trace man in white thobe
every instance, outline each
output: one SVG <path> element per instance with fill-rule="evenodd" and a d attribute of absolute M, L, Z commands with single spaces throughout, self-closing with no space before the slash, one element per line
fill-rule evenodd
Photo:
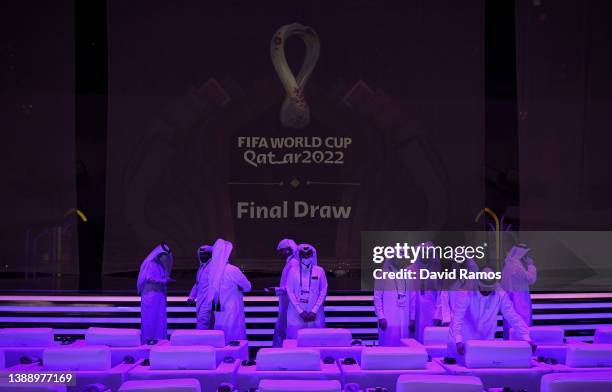
<path fill-rule="evenodd" d="M 528 256 L 529 248 L 524 244 L 519 244 L 510 250 L 505 260 L 502 275 L 502 286 L 513 303 L 515 311 L 521 316 L 523 320 L 528 326 L 532 325 L 532 306 L 530 290 L 530 286 L 536 283 L 537 275 L 537 271 L 532 258 Z M 508 327 L 507 321 L 504 324 L 504 331 L 507 336 Z"/>
<path fill-rule="evenodd" d="M 452 319 L 449 330 L 448 356 L 456 358 L 465 354 L 465 343 L 469 340 L 494 340 L 497 327 L 497 316 L 500 311 L 515 330 L 518 339 L 529 342 L 535 352 L 535 346 L 531 341 L 528 326 L 515 311 L 512 303 L 503 289 L 493 280 L 479 280 L 479 289 L 470 291 L 461 291 L 457 292 Z M 482 272 L 493 272 L 491 268 L 485 267 Z"/>
<path fill-rule="evenodd" d="M 172 253 L 167 244 L 162 243 L 149 253 L 142 263 L 140 269 L 137 282 L 137 290 L 141 297 L 141 340 L 144 343 L 150 340 L 156 340 L 167 339 L 167 323 L 166 302 L 167 284 L 174 281 L 170 276 L 170 272 L 168 269 L 172 264 Z"/>
<path fill-rule="evenodd" d="M 407 279 L 376 279 L 375 284 L 373 301 L 374 303 L 375 313 L 378 319 L 378 337 L 380 346 L 399 346 L 401 338 L 409 338 L 412 321 L 410 315 L 411 301 L 414 301 L 415 293 L 411 288 L 413 282 Z M 400 272 L 406 265 L 404 259 L 385 260 L 382 271 L 393 272 Z"/>
<path fill-rule="evenodd" d="M 291 268 L 288 274 L 287 281 L 287 293 L 290 303 L 287 313 L 287 338 L 292 339 L 296 339 L 298 330 L 305 328 L 325 328 L 324 302 L 326 297 L 328 287 L 325 272 L 322 268 L 317 265 L 317 257 L 316 250 L 313 246 L 306 244 L 302 244 L 298 246 L 298 265 Z"/>
<path fill-rule="evenodd" d="M 442 289 L 439 294 L 434 319 L 439 321 L 441 326 L 446 326 L 450 325 L 451 320 L 455 303 L 456 292 L 473 290 L 475 287 L 474 281 L 460 278 L 460 271 L 477 272 L 479 269 L 475 261 L 471 259 L 467 259 L 462 263 L 453 263 L 457 274 L 457 279 L 453 281 L 449 281 L 447 280 L 442 283 Z"/>
<path fill-rule="evenodd" d="M 414 297 L 413 306 L 411 303 L 411 318 L 414 319 L 414 336 L 418 341 L 423 342 L 425 328 L 436 324 L 435 320 L 435 315 L 438 302 L 438 298 L 441 288 L 441 284 L 439 280 L 435 279 L 420 279 L 420 269 L 427 270 L 431 272 L 440 272 L 441 266 L 440 261 L 433 250 L 434 244 L 430 240 L 421 244 L 421 254 L 410 268 L 416 272 L 416 278 L 414 281 Z"/>
<path fill-rule="evenodd" d="M 236 340 L 247 340 L 244 306 L 243 299 L 243 292 L 247 292 L 251 290 L 251 284 L 241 270 L 229 262 L 229 257 L 233 248 L 232 243 L 219 238 L 214 244 L 213 249 L 209 275 L 210 293 L 212 300 L 212 306 L 214 313 L 214 329 L 224 331 L 226 343 Z"/>
<path fill-rule="evenodd" d="M 196 303 L 196 328 L 200 330 L 208 330 L 213 328 L 214 324 L 211 295 L 209 291 L 209 284 L 208 269 L 212 255 L 213 246 L 205 245 L 198 249 L 197 255 L 200 265 L 196 275 L 196 281 L 192 289 L 188 298 L 188 304 Z"/>
<path fill-rule="evenodd" d="M 279 287 L 274 289 L 279 301 L 278 316 L 275 326 L 273 341 L 273 347 L 282 347 L 283 342 L 286 337 L 287 321 L 287 313 L 289 302 L 286 287 L 288 274 L 292 267 L 297 266 L 299 262 L 297 258 L 297 245 L 293 239 L 282 239 L 277 246 L 277 251 L 280 257 L 285 260 L 285 264 L 281 276 Z"/>

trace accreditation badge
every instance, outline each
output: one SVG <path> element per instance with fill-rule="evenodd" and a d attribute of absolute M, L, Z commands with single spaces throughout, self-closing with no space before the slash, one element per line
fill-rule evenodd
<path fill-rule="evenodd" d="M 397 305 L 400 307 L 405 307 L 407 304 L 407 297 L 405 293 L 397 293 Z"/>
<path fill-rule="evenodd" d="M 306 304 L 309 302 L 310 294 L 309 296 L 310 292 L 309 290 L 301 290 L 300 293 L 299 299 L 300 303 Z"/>

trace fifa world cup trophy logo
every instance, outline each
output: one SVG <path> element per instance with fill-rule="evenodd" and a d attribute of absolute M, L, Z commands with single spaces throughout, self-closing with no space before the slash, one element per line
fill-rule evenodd
<path fill-rule="evenodd" d="M 306 127 L 310 122 L 310 116 L 309 107 L 304 96 L 304 89 L 310 76 L 314 69 L 318 60 L 320 49 L 320 44 L 318 36 L 312 28 L 297 23 L 281 26 L 276 32 L 271 39 L 270 51 L 272 63 L 286 92 L 286 97 L 281 108 L 280 115 L 280 120 L 283 127 L 288 128 L 301 129 Z M 288 38 L 293 36 L 297 36 L 302 39 L 306 47 L 305 57 L 297 76 L 294 76 L 287 62 L 285 54 L 285 43 Z"/>

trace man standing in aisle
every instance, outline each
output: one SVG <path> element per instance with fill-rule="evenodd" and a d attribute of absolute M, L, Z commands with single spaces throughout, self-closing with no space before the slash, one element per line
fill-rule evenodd
<path fill-rule="evenodd" d="M 377 279 L 375 282 L 374 297 L 373 297 L 375 312 L 378 319 L 378 333 L 380 346 L 399 346 L 401 338 L 410 338 L 411 324 L 415 321 L 411 319 L 411 302 L 414 301 L 415 293 L 411 288 L 412 282 L 407 279 Z M 394 272 L 398 272 L 405 268 L 405 259 L 386 259 L 383 266 L 383 271 Z"/>
<path fill-rule="evenodd" d="M 502 275 L 502 286 L 505 291 L 512 302 L 515 310 L 521 317 L 528 326 L 532 326 L 532 306 L 530 290 L 530 286 L 536 283 L 537 275 L 537 271 L 532 258 L 528 254 L 530 249 L 524 244 L 520 244 L 511 248 L 505 260 Z M 504 337 L 508 339 L 509 331 L 508 322 L 504 318 Z"/>
<path fill-rule="evenodd" d="M 287 279 L 289 272 L 293 267 L 297 267 L 299 263 L 297 256 L 297 245 L 293 239 L 283 239 L 278 244 L 277 249 L 278 255 L 286 261 L 283 269 L 279 286 L 275 290 L 279 302 L 278 317 L 275 326 L 273 341 L 273 347 L 281 347 L 283 342 L 286 337 L 287 329 L 287 313 L 289 302 L 287 294 Z"/>
<path fill-rule="evenodd" d="M 191 291 L 187 301 L 191 304 L 196 303 L 196 328 L 202 330 L 208 330 L 213 328 L 214 324 L 214 320 L 212 308 L 212 301 L 209 290 L 209 285 L 208 268 L 212 255 L 213 246 L 205 245 L 198 249 L 197 255 L 200 265 L 196 277 L 196 281 Z"/>
<path fill-rule="evenodd" d="M 326 297 L 328 287 L 325 272 L 322 268 L 317 265 L 317 259 L 316 250 L 313 246 L 306 244 L 302 244 L 298 246 L 297 254 L 299 262 L 297 266 L 293 266 L 288 274 L 287 283 L 287 294 L 291 304 L 288 308 L 287 315 L 287 338 L 292 339 L 297 338 L 297 331 L 303 328 L 325 328 L 324 302 Z"/>
<path fill-rule="evenodd" d="M 244 306 L 243 299 L 243 292 L 247 292 L 251 290 L 251 284 L 241 270 L 236 266 L 231 264 L 229 258 L 231 254 L 233 247 L 232 243 L 221 239 L 217 239 L 213 247 L 212 258 L 210 262 L 209 281 L 210 285 L 209 288 L 212 301 L 212 306 L 214 313 L 214 329 L 224 331 L 226 342 L 227 343 L 233 340 L 247 340 Z"/>
<path fill-rule="evenodd" d="M 167 244 L 162 243 L 149 253 L 142 263 L 140 269 L 137 282 L 137 288 L 138 292 L 141 296 L 141 338 L 143 343 L 153 339 L 156 340 L 167 339 L 167 315 L 166 308 L 167 284 L 175 281 L 170 278 L 170 272 L 168 269 L 172 264 L 172 253 Z"/>
<path fill-rule="evenodd" d="M 414 300 L 411 304 L 411 318 L 415 320 L 414 338 L 423 344 L 424 332 L 424 328 L 436 325 L 435 319 L 441 286 L 440 282 L 436 279 L 420 279 L 420 270 L 427 270 L 431 272 L 440 272 L 441 266 L 439 258 L 435 253 L 435 247 L 432 241 L 428 241 L 421 244 L 420 255 L 410 268 L 415 271 L 416 275 L 414 290 Z"/>

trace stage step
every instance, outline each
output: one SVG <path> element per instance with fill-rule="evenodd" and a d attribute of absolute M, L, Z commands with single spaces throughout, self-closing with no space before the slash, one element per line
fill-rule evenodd
<path fill-rule="evenodd" d="M 13 327 L 53 327 L 57 336 L 64 335 L 82 337 L 89 326 L 110 327 L 139 328 L 140 318 L 139 296 L 121 296 L 101 295 L 97 296 L 67 295 L 38 296 L 34 295 L 12 296 L 0 296 L 0 328 Z M 534 325 L 557 325 L 565 329 L 568 340 L 592 341 L 595 328 L 600 325 L 612 324 L 612 293 L 540 293 L 532 295 L 534 310 Z M 341 327 L 351 329 L 354 337 L 369 342 L 375 342 L 377 338 L 377 321 L 373 310 L 372 295 L 350 295 L 334 294 L 328 296 L 325 306 L 327 327 Z M 274 323 L 277 316 L 277 297 L 248 294 L 245 298 L 245 306 L 248 338 L 252 347 L 265 347 L 271 345 Z M 195 328 L 195 307 L 187 305 L 185 296 L 169 296 L 168 301 L 168 328 L 170 332 L 176 329 L 186 329 Z M 501 318 L 500 316 L 497 337 L 501 336 Z"/>

